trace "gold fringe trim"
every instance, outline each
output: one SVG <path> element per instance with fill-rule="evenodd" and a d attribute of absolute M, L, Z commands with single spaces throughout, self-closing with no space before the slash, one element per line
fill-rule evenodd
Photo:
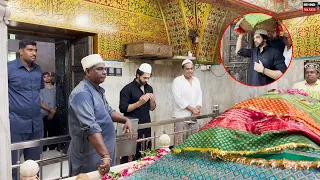
<path fill-rule="evenodd" d="M 222 160 L 225 161 L 229 161 L 246 165 L 256 165 L 264 167 L 265 166 L 269 166 L 273 168 L 279 167 L 283 167 L 287 169 L 292 169 L 292 168 L 300 170 L 300 169 L 319 168 L 320 166 L 320 161 L 295 161 L 283 159 L 279 160 L 266 160 L 262 158 L 250 158 L 238 156 L 217 156 L 216 154 L 212 153 L 211 152 L 211 156 L 213 160 L 217 159 L 217 158 Z"/>
<path fill-rule="evenodd" d="M 173 153 L 179 153 L 183 151 L 192 151 L 209 152 L 214 154 L 217 156 L 221 156 L 240 155 L 250 155 L 260 153 L 265 153 L 279 151 L 289 148 L 305 147 L 309 147 L 314 149 L 316 150 L 320 150 L 320 148 L 309 144 L 299 143 L 289 143 L 287 144 L 281 145 L 273 147 L 263 149 L 254 151 L 225 151 L 213 148 L 184 148 L 180 149 L 176 148 L 173 148 Z"/>

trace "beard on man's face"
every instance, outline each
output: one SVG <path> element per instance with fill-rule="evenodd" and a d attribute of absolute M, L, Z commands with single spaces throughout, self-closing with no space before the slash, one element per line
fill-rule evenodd
<path fill-rule="evenodd" d="M 139 83 L 142 85 L 146 85 L 147 84 L 146 80 L 144 83 L 139 77 Z"/>
<path fill-rule="evenodd" d="M 261 41 L 259 44 L 259 42 L 255 42 L 255 46 L 259 48 L 263 46 L 264 42 L 265 41 Z"/>

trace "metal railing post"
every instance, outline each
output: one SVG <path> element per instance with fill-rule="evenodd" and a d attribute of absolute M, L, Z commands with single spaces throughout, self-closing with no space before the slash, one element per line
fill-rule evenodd
<path fill-rule="evenodd" d="M 145 139 L 141 142 L 142 146 L 142 151 L 145 151 L 145 142 L 146 142 L 145 138 L 145 134 L 142 134 L 142 138 Z"/>
<path fill-rule="evenodd" d="M 19 167 L 17 169 L 17 179 L 20 179 L 20 162 L 21 164 L 20 159 L 20 155 L 21 157 L 20 152 L 22 150 L 18 149 L 17 152 L 17 165 L 19 165 Z"/>
<path fill-rule="evenodd" d="M 64 177 L 63 176 L 63 158 L 61 158 L 60 161 L 60 178 Z M 58 145 L 60 152 L 61 157 L 62 157 L 63 153 L 62 154 L 61 143 L 58 144 Z"/>
<path fill-rule="evenodd" d="M 213 105 L 213 114 L 215 114 L 215 117 L 219 116 L 219 105 Z"/>
<path fill-rule="evenodd" d="M 43 168 L 42 163 L 39 163 L 40 169 L 40 179 L 43 179 Z M 43 153 L 41 153 L 40 156 L 40 161 L 44 160 L 43 159 Z"/>
<path fill-rule="evenodd" d="M 156 140 L 154 139 L 153 138 L 153 142 L 150 148 L 150 149 L 156 149 Z M 154 130 L 154 137 L 156 137 L 156 132 Z M 153 145 L 153 148 L 152 147 Z"/>

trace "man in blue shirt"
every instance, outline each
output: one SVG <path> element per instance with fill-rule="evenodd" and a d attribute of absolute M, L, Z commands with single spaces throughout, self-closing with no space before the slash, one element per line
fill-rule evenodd
<path fill-rule="evenodd" d="M 68 119 L 69 125 L 69 129 L 71 140 L 68 152 L 69 164 L 69 175 L 74 176 L 80 173 L 85 173 L 97 170 L 98 169 L 101 175 L 103 175 L 110 171 L 110 166 L 115 165 L 115 158 L 116 134 L 113 122 L 124 123 L 124 130 L 129 130 L 132 139 L 133 132 L 131 120 L 114 111 L 108 104 L 104 95 L 105 91 L 102 87 L 98 86 L 106 79 L 106 66 L 99 54 L 92 54 L 82 59 L 81 63 L 84 71 L 85 71 L 85 79 L 82 81 L 74 88 L 69 97 L 69 106 L 68 111 L 69 115 Z"/>
<path fill-rule="evenodd" d="M 43 138 L 43 125 L 40 103 L 40 89 L 43 88 L 42 73 L 40 66 L 34 63 L 37 55 L 36 41 L 21 40 L 19 43 L 19 49 L 20 57 L 8 63 L 8 71 L 9 117 L 10 121 L 11 143 L 14 143 L 26 141 Z M 22 151 L 24 155 L 24 159 L 27 160 L 31 159 L 36 160 L 40 159 L 40 154 L 42 151 L 42 147 L 38 147 L 34 148 L 29 148 Z M 12 164 L 16 164 L 18 159 L 16 151 L 12 151 Z M 13 180 L 17 179 L 17 174 L 16 170 L 13 170 Z"/>

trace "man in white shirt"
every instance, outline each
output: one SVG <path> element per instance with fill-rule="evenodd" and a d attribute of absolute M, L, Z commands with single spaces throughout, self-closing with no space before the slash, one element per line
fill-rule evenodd
<path fill-rule="evenodd" d="M 200 110 L 202 106 L 202 93 L 199 80 L 193 76 L 194 72 L 194 66 L 191 60 L 187 59 L 182 62 L 183 73 L 184 74 L 174 79 L 172 86 L 172 90 L 175 103 L 174 102 L 174 107 L 173 118 L 181 118 L 191 116 L 200 115 Z M 187 128 L 190 128 L 190 124 L 196 124 L 191 122 L 187 122 L 175 123 L 175 131 L 181 131 L 185 125 L 189 125 Z M 180 135 L 175 135 L 175 143 L 180 143 L 181 141 Z"/>
<path fill-rule="evenodd" d="M 289 65 L 291 60 L 292 54 L 292 43 L 289 35 L 288 32 L 285 32 L 284 34 L 284 38 L 285 48 L 283 54 L 283 55 L 285 58 L 285 63 L 288 68 Z"/>

